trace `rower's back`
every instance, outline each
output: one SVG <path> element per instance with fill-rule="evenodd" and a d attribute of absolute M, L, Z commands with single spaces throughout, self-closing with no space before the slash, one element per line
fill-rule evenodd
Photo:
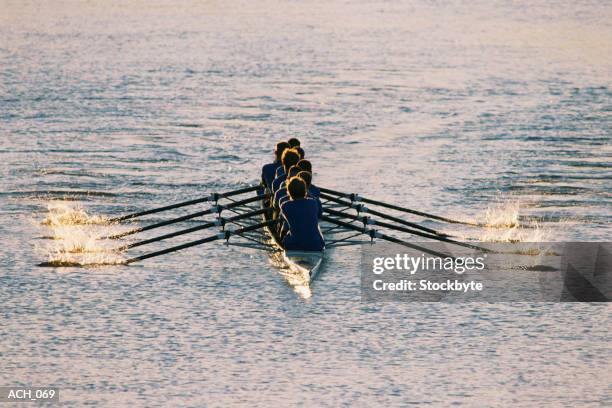
<path fill-rule="evenodd" d="M 298 153 L 293 149 L 284 149 L 281 160 L 283 166 L 278 169 L 283 171 L 273 180 L 271 192 L 274 194 L 280 188 L 282 183 L 287 179 L 287 175 L 289 170 L 291 166 L 296 165 L 300 159 Z"/>
<path fill-rule="evenodd" d="M 271 163 L 266 164 L 262 168 L 262 180 L 264 187 L 271 188 L 277 170 L 283 166 L 281 161 L 284 150 L 290 147 L 289 143 L 285 142 L 280 142 L 276 144 L 274 154 L 275 160 Z"/>
<path fill-rule="evenodd" d="M 298 177 L 293 177 L 288 183 L 287 188 L 289 192 L 290 200 L 283 203 L 281 207 L 281 213 L 288 225 L 289 231 L 283 240 L 283 247 L 287 250 L 312 251 L 321 251 L 324 247 L 324 240 L 318 225 L 319 211 L 319 207 L 317 202 L 310 198 L 306 198 L 306 185 L 304 181 Z"/>

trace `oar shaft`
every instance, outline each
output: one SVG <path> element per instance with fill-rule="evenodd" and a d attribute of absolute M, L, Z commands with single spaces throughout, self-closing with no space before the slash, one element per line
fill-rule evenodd
<path fill-rule="evenodd" d="M 450 223 L 470 225 L 473 226 L 484 226 L 483 224 L 464 221 L 454 220 L 449 218 L 436 215 L 403 207 L 392 204 L 370 199 L 351 193 L 345 193 L 326 188 L 320 187 L 320 192 L 335 195 L 341 197 L 353 199 L 357 201 L 380 206 L 386 208 L 398 211 L 417 215 L 428 218 Z"/>
<path fill-rule="evenodd" d="M 146 226 L 137 228 L 126 232 L 114 235 L 107 237 L 110 239 L 116 239 L 142 232 L 158 228 L 176 223 L 198 217 L 210 214 L 214 212 L 212 208 L 207 210 L 201 211 L 180 217 L 170 220 L 164 221 Z"/>
<path fill-rule="evenodd" d="M 226 231 L 213 236 L 194 241 L 193 241 L 176 246 L 153 252 L 129 259 L 124 262 L 124 264 L 128 264 L 174 252 L 184 249 L 221 239 L 228 239 L 234 235 L 239 235 L 269 226 L 277 222 L 277 220 L 270 220 L 257 224 L 232 231 Z"/>
<path fill-rule="evenodd" d="M 215 222 L 211 222 L 198 226 L 166 234 L 160 236 L 145 240 L 140 241 L 120 247 L 118 250 L 121 251 L 144 245 L 155 242 L 171 238 L 185 234 L 213 227 L 218 224 Z"/>
<path fill-rule="evenodd" d="M 437 235 L 419 231 L 412 229 L 383 222 L 383 221 L 374 220 L 369 217 L 365 216 L 359 216 L 351 214 L 348 214 L 344 212 L 326 208 L 324 208 L 323 211 L 331 215 L 350 219 L 362 222 L 366 225 L 377 225 L 382 227 L 391 229 L 432 239 L 443 239 L 447 241 L 452 242 L 452 240 L 441 237 Z"/>
<path fill-rule="evenodd" d="M 261 187 L 256 185 L 254 186 L 250 186 L 236 190 L 220 194 L 214 193 L 206 197 L 169 205 L 157 208 L 134 213 L 109 219 L 109 222 L 119 222 L 147 215 L 170 210 L 182 207 L 211 201 L 215 201 L 221 198 L 226 198 L 232 196 L 254 191 Z"/>
<path fill-rule="evenodd" d="M 328 222 L 353 230 L 363 233 L 370 236 L 372 238 L 377 238 L 404 246 L 414 249 L 440 257 L 445 258 L 452 258 L 452 256 L 433 250 L 417 245 L 409 243 L 400 239 L 383 234 L 375 230 L 372 230 L 365 227 L 361 228 L 352 224 L 337 220 L 328 216 L 322 216 L 321 219 Z"/>
<path fill-rule="evenodd" d="M 440 236 L 446 236 L 446 234 L 441 233 L 432 229 L 425 227 L 415 223 L 409 222 L 399 218 L 368 208 L 367 213 L 389 220 L 393 221 L 397 223 L 415 228 L 433 234 Z M 329 200 L 345 206 L 354 208 L 354 204 L 332 196 L 327 194 L 322 193 L 320 197 Z"/>
<path fill-rule="evenodd" d="M 330 209 L 324 209 L 323 211 L 335 216 L 348 218 L 357 221 L 364 222 L 364 225 L 376 225 L 381 227 L 422 237 L 449 243 L 485 252 L 492 252 L 488 249 L 448 238 L 411 229 L 372 219 L 368 217 L 361 217 L 351 214 L 347 214 L 343 212 Z"/>
<path fill-rule="evenodd" d="M 126 232 L 106 237 L 108 239 L 116 239 L 135 234 L 141 232 L 158 228 L 187 220 L 206 215 L 225 209 L 230 209 L 261 200 L 267 197 L 266 195 L 260 196 L 259 195 L 243 200 L 234 202 L 215 208 L 215 207 L 169 220 L 134 229 Z"/>
<path fill-rule="evenodd" d="M 247 213 L 228 218 L 222 218 L 218 221 L 212 222 L 189 228 L 173 232 L 149 239 L 132 243 L 118 248 L 120 251 L 167 239 L 214 227 L 217 226 L 223 226 L 225 223 L 238 221 L 244 219 L 260 215 L 272 210 L 268 208 L 264 208 Z"/>
<path fill-rule="evenodd" d="M 182 207 L 211 201 L 211 197 L 203 197 L 205 198 L 196 199 L 180 203 L 169 205 L 163 207 L 152 209 L 130 214 L 109 219 L 110 223 L 120 222 L 139 217 L 174 209 Z"/>
<path fill-rule="evenodd" d="M 172 247 L 162 250 L 153 252 L 136 257 L 129 259 L 124 262 L 125 264 L 129 264 L 146 259 L 159 256 L 191 247 L 209 242 L 215 241 L 224 237 L 220 234 L 218 235 L 212 236 L 202 239 L 190 242 L 180 245 Z"/>
<path fill-rule="evenodd" d="M 450 255 L 446 254 L 417 245 L 413 244 L 407 242 L 394 237 L 389 236 L 385 234 L 380 234 L 380 233 L 376 235 L 378 238 L 410 248 L 414 249 L 442 258 L 455 258 Z"/>

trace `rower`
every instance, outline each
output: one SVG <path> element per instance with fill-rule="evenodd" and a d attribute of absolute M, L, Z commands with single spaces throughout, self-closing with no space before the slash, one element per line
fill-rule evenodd
<path fill-rule="evenodd" d="M 312 165 L 310 161 L 305 159 L 301 159 L 298 163 L 298 167 L 305 171 L 312 172 Z"/>
<path fill-rule="evenodd" d="M 277 172 L 277 177 L 273 180 L 272 185 L 271 193 L 274 194 L 280 187 L 283 181 L 285 181 L 287 177 L 286 176 L 290 167 L 297 164 L 299 160 L 299 156 L 297 152 L 293 149 L 285 149 L 281 157 L 282 166 Z"/>
<path fill-rule="evenodd" d="M 281 183 L 281 184 L 279 189 L 275 192 L 273 199 L 273 205 L 276 210 L 280 210 L 280 204 L 279 206 L 280 201 L 284 198 L 288 198 L 288 194 L 286 186 L 286 180 Z M 293 165 L 289 170 L 288 175 L 288 179 L 296 176 L 302 171 L 297 165 Z"/>
<path fill-rule="evenodd" d="M 305 181 L 307 188 L 307 197 L 313 199 L 318 202 L 319 208 L 319 216 L 323 215 L 322 214 L 322 205 L 320 199 L 320 190 L 316 187 L 311 184 L 312 178 L 312 173 L 301 170 L 297 170 L 300 172 L 294 175 L 301 178 Z M 275 208 L 280 208 L 284 202 L 289 201 L 289 196 L 285 189 L 281 188 L 275 196 L 274 200 L 274 204 Z M 289 178 L 293 177 L 294 168 L 300 168 L 297 166 L 293 166 L 290 170 L 290 176 Z"/>
<path fill-rule="evenodd" d="M 297 175 L 297 177 L 301 178 L 305 183 L 308 191 L 310 185 L 311 187 L 312 174 L 308 172 L 304 171 L 300 171 Z M 318 196 L 316 197 L 313 196 L 308 192 L 306 197 L 316 201 L 318 208 L 318 219 L 323 215 L 323 207 L 321 202 Z M 277 228 L 280 236 L 284 236 L 288 230 L 288 226 L 286 222 L 281 216 L 281 221 Z M 278 207 L 280 208 L 286 202 L 290 200 L 289 194 L 283 195 L 278 199 Z M 290 175 L 293 168 L 298 166 L 293 166 L 290 170 Z"/>
<path fill-rule="evenodd" d="M 284 181 L 281 186 L 276 192 L 273 198 L 272 202 L 273 210 L 272 217 L 275 219 L 279 219 L 279 223 L 277 225 L 277 231 L 280 236 L 284 236 L 288 230 L 288 226 L 285 221 L 280 215 L 280 205 L 285 202 L 289 200 L 289 195 L 286 186 L 287 181 Z M 296 164 L 289 169 L 288 176 L 288 180 L 296 176 L 302 171 Z"/>
<path fill-rule="evenodd" d="M 305 155 L 305 153 L 304 149 L 300 147 L 300 142 L 299 140 L 295 138 L 291 138 L 288 142 L 292 149 L 294 149 L 298 152 L 300 159 L 304 159 Z M 278 168 L 277 169 L 274 178 L 278 177 L 282 174 L 283 170 L 282 167 Z"/>
<path fill-rule="evenodd" d="M 320 195 L 320 190 L 316 187 L 311 184 L 312 180 L 312 173 L 305 171 L 300 171 L 296 176 L 303 179 L 306 185 L 307 191 L 307 197 L 312 199 L 316 201 L 319 209 L 318 216 L 321 217 L 323 213 L 323 209 L 322 204 L 319 197 Z"/>
<path fill-rule="evenodd" d="M 267 164 L 262 167 L 262 182 L 265 187 L 270 188 L 273 180 L 274 180 L 276 171 L 278 168 L 282 167 L 281 159 L 283 153 L 285 149 L 290 147 L 289 143 L 284 141 L 276 144 L 274 152 L 275 158 L 273 162 Z"/>
<path fill-rule="evenodd" d="M 316 201 L 306 197 L 306 183 L 300 177 L 294 177 L 289 180 L 287 189 L 288 189 L 290 200 L 284 203 L 281 208 L 281 214 L 289 227 L 289 231 L 282 241 L 285 250 L 311 251 L 319 251 L 323 249 L 325 245 L 323 237 L 318 224 L 318 207 Z"/>
<path fill-rule="evenodd" d="M 320 195 L 320 189 L 309 182 L 307 182 L 308 190 L 308 195 L 313 198 L 319 199 Z M 308 160 L 303 159 L 298 162 L 297 166 L 301 168 L 302 170 L 307 172 L 310 173 L 310 174 L 312 178 L 312 165 L 310 161 Z"/>

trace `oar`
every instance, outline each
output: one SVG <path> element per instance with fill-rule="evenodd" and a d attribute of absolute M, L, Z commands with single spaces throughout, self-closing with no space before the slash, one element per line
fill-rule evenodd
<path fill-rule="evenodd" d="M 232 196 L 254 191 L 261 187 L 259 185 L 255 185 L 224 193 L 214 193 L 209 196 L 197 199 L 195 199 L 179 203 L 157 208 L 134 213 L 121 216 L 109 219 L 108 222 L 112 223 L 124 221 L 142 216 L 187 206 L 207 202 L 215 202 L 222 198 L 226 198 Z"/>
<path fill-rule="evenodd" d="M 482 227 L 487 227 L 488 225 L 481 223 L 476 223 L 472 222 L 455 220 L 440 216 L 411 209 L 387 203 L 366 198 L 353 193 L 345 193 L 325 188 L 320 187 L 321 192 L 334 195 L 345 198 L 349 198 L 353 202 L 362 202 L 371 204 L 406 213 L 414 214 L 428 218 L 450 223 Z"/>
<path fill-rule="evenodd" d="M 160 241 L 182 235 L 218 226 L 224 227 L 226 223 L 231 223 L 243 219 L 252 217 L 263 214 L 263 213 L 273 211 L 270 207 L 261 209 L 227 218 L 218 217 L 220 218 L 218 220 L 190 228 L 177 231 L 141 241 L 131 243 L 115 249 L 117 251 L 122 251 L 147 244 Z"/>
<path fill-rule="evenodd" d="M 407 242 L 397 238 L 383 234 L 376 230 L 365 228 L 367 227 L 361 227 L 323 215 L 320 219 L 352 230 L 360 232 L 371 237 L 372 239 L 377 238 L 390 242 L 421 251 L 426 253 L 443 258 L 453 258 L 452 256 Z"/>
<path fill-rule="evenodd" d="M 370 209 L 361 204 L 357 204 L 350 202 L 348 202 L 324 193 L 321 193 L 320 197 L 357 210 L 359 212 L 368 213 L 400 224 L 414 228 L 436 235 L 444 237 L 448 237 L 448 235 L 420 225 L 418 224 L 406 221 L 399 218 Z"/>
<path fill-rule="evenodd" d="M 277 220 L 270 220 L 254 225 L 231 231 L 225 231 L 213 236 L 190 242 L 162 250 L 149 253 L 123 261 L 124 264 L 129 264 L 146 259 L 155 257 L 177 251 L 198 245 L 222 239 L 228 239 L 232 236 L 242 234 L 269 226 L 277 222 Z"/>
<path fill-rule="evenodd" d="M 214 213 L 219 213 L 223 210 L 238 207 L 242 205 L 268 198 L 269 195 L 259 195 L 250 198 L 230 203 L 226 205 L 217 205 L 208 209 L 169 220 L 134 229 L 121 233 L 101 238 L 102 239 L 116 239 L 135 234 L 141 232 L 169 225 L 190 219 Z"/>
<path fill-rule="evenodd" d="M 365 216 L 361 217 L 343 212 L 330 209 L 323 209 L 323 211 L 331 215 L 351 219 L 356 221 L 360 221 L 365 225 L 377 225 L 381 227 L 411 234 L 439 241 L 446 242 L 465 247 L 486 252 L 492 252 L 492 250 L 467 243 L 457 241 L 444 237 L 426 233 L 403 227 L 372 219 L 371 217 Z"/>

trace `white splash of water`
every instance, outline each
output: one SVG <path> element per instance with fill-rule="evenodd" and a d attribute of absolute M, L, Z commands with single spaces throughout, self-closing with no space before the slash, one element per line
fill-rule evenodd
<path fill-rule="evenodd" d="M 479 240 L 483 242 L 541 242 L 550 241 L 551 230 L 544 228 L 536 222 L 531 222 L 527 227 L 523 227 L 520 225 L 505 229 L 495 228 L 486 228 L 478 237 Z"/>
<path fill-rule="evenodd" d="M 514 228 L 519 227 L 520 223 L 519 222 L 520 200 L 516 199 L 504 200 L 500 197 L 497 202 L 490 204 L 485 212 L 485 219 L 484 224 L 490 227 L 501 227 Z"/>
<path fill-rule="evenodd" d="M 84 210 L 80 204 L 69 204 L 63 201 L 52 201 L 47 204 L 48 213 L 46 218 L 42 222 L 42 224 L 52 227 L 68 225 L 106 224 L 108 223 L 105 217 L 94 215 L 96 216 L 91 216 Z"/>
<path fill-rule="evenodd" d="M 108 223 L 104 217 L 96 215 L 89 215 L 79 203 L 52 202 L 48 204 L 48 213 L 42 224 L 49 228 L 53 239 L 46 248 L 49 263 L 59 265 L 65 264 L 78 265 L 98 265 L 121 264 L 126 260 L 117 249 L 122 243 L 116 240 L 104 239 L 106 237 L 117 234 L 126 230 L 126 226 Z"/>
<path fill-rule="evenodd" d="M 466 222 L 479 225 L 484 228 L 477 231 L 472 230 L 463 232 L 461 237 L 482 242 L 542 242 L 551 241 L 553 234 L 550 228 L 545 227 L 536 221 L 521 222 L 520 214 L 521 210 L 521 201 L 515 197 L 500 195 L 487 207 L 482 218 L 465 219 Z M 458 235 L 456 232 L 449 231 L 450 234 Z"/>

